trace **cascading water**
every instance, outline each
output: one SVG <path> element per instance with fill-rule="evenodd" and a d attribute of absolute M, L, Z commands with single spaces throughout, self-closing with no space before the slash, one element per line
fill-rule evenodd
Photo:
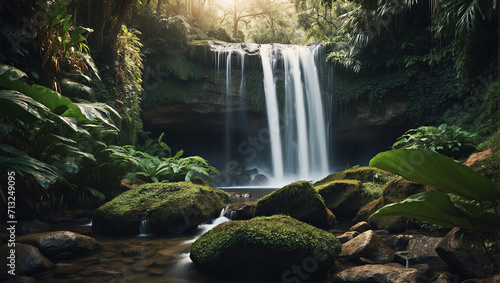
<path fill-rule="evenodd" d="M 147 217 L 146 219 L 142 220 L 140 225 L 139 228 L 139 236 L 147 236 L 151 235 L 151 230 L 149 220 Z"/>
<path fill-rule="evenodd" d="M 269 128 L 270 126 L 272 156 L 274 177 L 279 180 L 283 177 L 287 178 L 306 179 L 327 175 L 329 170 L 327 138 L 322 96 L 315 57 L 320 45 L 306 46 L 270 45 L 262 45 L 261 54 L 264 77 L 264 84 Z M 275 62 L 281 59 L 285 78 L 285 102 L 284 113 L 280 113 L 277 104 L 275 79 L 274 74 L 278 72 L 280 65 Z M 281 116 L 283 123 L 278 123 Z M 283 143 L 280 139 L 283 134 Z"/>
<path fill-rule="evenodd" d="M 263 79 L 269 137 L 270 167 L 272 171 L 274 182 L 280 183 L 298 179 L 310 180 L 326 176 L 329 170 L 329 152 L 328 147 L 331 135 L 328 131 L 327 116 L 331 113 L 325 111 L 323 104 L 332 98 L 324 98 L 321 89 L 317 62 L 320 58 L 320 45 L 301 46 L 272 44 L 263 44 L 258 47 L 257 51 L 249 55 L 260 54 L 263 73 Z M 225 78 L 226 102 L 229 108 L 233 105 L 232 90 L 239 91 L 231 86 L 231 62 L 233 53 L 239 56 L 233 56 L 241 65 L 241 80 L 239 90 L 240 106 L 243 100 L 245 79 L 244 74 L 246 50 L 245 44 L 228 44 L 224 45 L 211 46 L 217 55 L 217 70 L 224 64 L 226 68 Z M 231 141 L 234 116 L 231 109 L 227 109 L 226 139 L 227 161 L 231 159 L 229 150 L 238 147 L 238 141 Z M 285 91 L 284 97 L 278 98 L 277 80 L 283 80 Z"/>

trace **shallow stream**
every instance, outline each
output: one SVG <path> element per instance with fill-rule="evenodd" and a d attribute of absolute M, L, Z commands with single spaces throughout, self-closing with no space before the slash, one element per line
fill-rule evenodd
<path fill-rule="evenodd" d="M 94 253 L 74 258 L 63 258 L 53 261 L 56 266 L 52 272 L 36 277 L 37 282 L 178 282 L 251 282 L 243 278 L 222 280 L 218 278 L 212 278 L 205 273 L 198 270 L 193 264 L 189 257 L 190 246 L 200 235 L 223 222 L 230 221 L 228 217 L 222 216 L 209 222 L 198 226 L 196 230 L 176 236 L 152 235 L 143 235 L 132 237 L 114 237 L 99 235 L 92 235 L 91 223 L 77 225 L 54 227 L 54 230 L 68 230 L 87 235 L 92 236 L 102 244 L 102 249 Z M 235 187 L 223 189 L 231 194 L 229 208 L 234 210 L 251 203 L 275 190 L 275 188 L 263 188 Z M 230 217 L 230 212 L 224 214 Z"/>

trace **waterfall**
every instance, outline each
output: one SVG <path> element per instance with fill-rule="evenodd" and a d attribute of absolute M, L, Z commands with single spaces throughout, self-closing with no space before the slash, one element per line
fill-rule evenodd
<path fill-rule="evenodd" d="M 140 225 L 139 228 L 139 236 L 147 236 L 151 234 L 151 232 L 149 220 L 147 217 L 146 219 L 142 220 Z"/>
<path fill-rule="evenodd" d="M 270 136 L 272 158 L 272 162 L 274 178 L 278 180 L 282 179 L 284 175 L 283 167 L 282 148 L 280 133 L 280 125 L 276 87 L 273 72 L 273 51 L 270 45 L 262 45 L 260 51 L 264 76 L 264 84 L 268 125 Z"/>
<path fill-rule="evenodd" d="M 274 177 L 280 180 L 283 176 L 301 179 L 307 179 L 329 174 L 327 137 L 322 95 L 315 57 L 320 45 L 306 46 L 270 45 L 261 45 L 261 52 L 268 119 L 268 123 L 271 134 L 271 146 Z M 285 77 L 285 104 L 284 113 L 280 114 L 277 104 L 276 88 L 274 74 L 278 72 L 279 64 L 273 63 L 281 58 Z M 283 129 L 280 131 L 279 115 L 283 117 Z M 283 143 L 280 138 L 280 132 L 283 132 Z M 273 133 L 278 135 L 273 140 Z M 285 169 L 282 164 L 288 164 Z"/>
<path fill-rule="evenodd" d="M 329 148 L 331 136 L 330 130 L 331 108 L 325 109 L 324 104 L 330 105 L 332 97 L 326 92 L 322 92 L 319 73 L 321 54 L 321 46 L 317 44 L 306 46 L 271 44 L 254 45 L 242 44 L 231 44 L 218 42 L 212 45 L 212 50 L 216 52 L 216 71 L 225 66 L 225 83 L 222 87 L 225 91 L 225 98 L 227 107 L 226 122 L 226 156 L 228 163 L 231 159 L 230 152 L 238 147 L 242 141 L 232 140 L 232 130 L 240 125 L 246 123 L 246 115 L 243 110 L 239 116 L 234 115 L 234 104 L 232 92 L 238 92 L 240 110 L 245 108 L 245 57 L 260 54 L 265 98 L 265 106 L 269 138 L 268 152 L 269 156 L 268 163 L 273 175 L 272 180 L 277 183 L 300 179 L 311 180 L 326 176 L 329 172 Z M 241 72 L 239 88 L 233 86 L 231 73 L 232 61 L 240 64 Z M 278 95 L 277 81 L 284 82 L 284 96 Z M 259 152 L 263 149 L 256 147 Z"/>

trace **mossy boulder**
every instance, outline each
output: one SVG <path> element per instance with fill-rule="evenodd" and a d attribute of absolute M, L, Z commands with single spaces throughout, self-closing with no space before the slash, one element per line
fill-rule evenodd
<path fill-rule="evenodd" d="M 203 235 L 192 244 L 190 257 L 195 265 L 211 273 L 228 275 L 237 274 L 239 278 L 254 277 L 268 278 L 275 276 L 292 279 L 297 273 L 295 267 L 311 277 L 324 275 L 332 266 L 341 249 L 341 244 L 332 234 L 285 215 L 277 215 L 269 217 L 257 217 L 250 220 L 242 220 L 223 223 Z"/>
<path fill-rule="evenodd" d="M 316 187 L 316 188 L 323 199 L 328 209 L 329 209 L 338 217 L 336 218 L 352 219 L 363 206 L 381 196 L 383 188 L 382 186 L 371 182 L 363 183 L 357 180 L 338 180 L 322 185 Z"/>
<path fill-rule="evenodd" d="M 279 214 L 285 214 L 320 228 L 330 228 L 335 226 L 335 216 L 327 209 L 323 200 L 320 195 L 310 182 L 304 181 L 299 181 L 288 185 L 258 200 L 255 204 L 254 216 L 269 216 Z"/>
<path fill-rule="evenodd" d="M 380 184 L 384 184 L 395 177 L 395 175 L 385 171 L 372 167 L 366 166 L 364 167 L 354 168 L 346 170 L 339 172 L 333 173 L 329 175 L 323 179 L 315 183 L 314 182 L 314 186 L 319 186 L 327 184 L 333 181 L 342 180 L 356 180 L 360 181 L 364 183 L 369 182 Z"/>
<path fill-rule="evenodd" d="M 152 233 L 158 234 L 177 233 L 194 228 L 219 213 L 223 207 L 222 203 L 216 190 L 208 186 L 195 184 L 188 182 L 178 182 L 176 183 L 165 183 L 145 184 L 125 192 L 98 208 L 94 214 L 92 227 L 94 232 L 121 235 L 135 235 L 139 233 L 139 226 L 142 220 L 149 219 Z"/>
<path fill-rule="evenodd" d="M 397 178 L 390 181 L 384 189 L 381 197 L 369 203 L 362 207 L 353 220 L 358 222 L 361 221 L 367 221 L 371 214 L 375 213 L 379 209 L 388 204 L 399 202 L 404 200 L 410 196 L 418 193 L 436 190 L 431 187 L 406 180 L 402 178 Z M 370 223 L 373 227 L 387 230 L 395 232 L 404 230 L 412 226 L 418 226 L 418 222 L 408 218 L 395 216 L 393 217 L 384 217 L 374 220 Z"/>

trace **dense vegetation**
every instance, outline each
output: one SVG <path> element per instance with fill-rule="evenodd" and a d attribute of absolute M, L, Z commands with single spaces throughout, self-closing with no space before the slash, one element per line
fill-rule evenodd
<path fill-rule="evenodd" d="M 382 111 L 390 101 L 406 101 L 410 122 L 417 130 L 407 133 L 406 139 L 415 133 L 436 136 L 434 127 L 447 122 L 447 131 L 459 127 L 479 141 L 495 132 L 499 126 L 498 107 L 500 52 L 499 21 L 500 1 L 472 0 L 455 1 L 375 0 L 258 0 L 254 1 L 158 0 L 50 1 L 19 0 L 0 2 L 0 169 L 2 178 L 12 169 L 23 178 L 18 179 L 28 189 L 18 192 L 24 212 L 55 212 L 75 203 L 79 206 L 95 205 L 120 193 L 120 181 L 124 176 L 145 181 L 171 181 L 188 180 L 194 173 L 207 175 L 217 170 L 200 157 L 181 158 L 182 150 L 173 155 L 161 138 L 150 139 L 142 127 L 141 110 L 154 103 L 154 98 L 165 97 L 170 100 L 185 100 L 206 88 L 205 79 L 214 80 L 214 75 L 202 69 L 207 40 L 266 43 L 275 42 L 291 44 L 323 41 L 328 54 L 324 65 L 334 71 L 337 87 L 330 90 L 337 98 L 331 108 L 352 110 L 358 101 L 368 101 L 374 111 Z M 457 147 L 472 146 L 470 141 L 463 142 L 458 136 L 451 136 L 433 147 L 448 147 L 453 153 Z M 256 105 L 263 101 L 263 92 L 256 92 L 251 98 Z M 248 88 L 254 88 L 250 81 L 259 75 L 247 74 Z M 2 184 L 2 202 L 6 201 L 6 189 Z"/>

